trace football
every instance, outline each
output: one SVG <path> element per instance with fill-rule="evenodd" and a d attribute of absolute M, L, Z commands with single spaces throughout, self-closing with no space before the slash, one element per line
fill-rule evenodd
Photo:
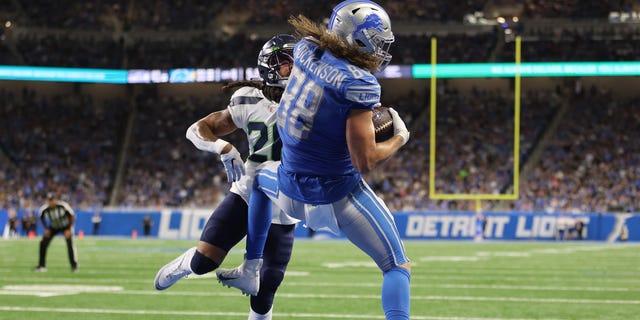
<path fill-rule="evenodd" d="M 375 132 L 375 138 L 376 142 L 382 142 L 387 140 L 391 138 L 394 134 L 393 119 L 388 107 L 379 106 L 374 108 L 373 112 L 372 121 L 374 126 Z"/>

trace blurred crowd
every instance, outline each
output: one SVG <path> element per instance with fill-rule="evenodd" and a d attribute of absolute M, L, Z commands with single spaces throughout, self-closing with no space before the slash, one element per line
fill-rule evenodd
<path fill-rule="evenodd" d="M 207 1 L 203 0 L 157 0 L 143 1 L 121 0 L 88 0 L 80 1 L 62 0 L 53 2 L 44 0 L 16 1 L 4 1 L 0 6 L 0 11 L 15 12 L 21 24 L 34 27 L 87 29 L 92 30 L 185 30 L 202 29 L 218 25 L 218 21 L 235 20 L 249 25 L 262 24 L 281 23 L 293 14 L 303 14 L 319 22 L 329 17 L 332 8 L 341 1 L 287 0 L 274 1 L 254 0 Z M 457 1 L 436 0 L 431 1 L 408 0 L 404 1 L 379 0 L 379 4 L 383 5 L 393 18 L 410 21 L 461 22 L 464 14 L 482 10 L 486 1 L 477 0 Z"/>
<path fill-rule="evenodd" d="M 52 2 L 38 0 L 31 2 L 9 1 L 0 7 L 0 19 L 13 17 L 12 25 L 31 28 L 34 32 L 20 32 L 0 41 L 0 63 L 7 63 L 47 66 L 146 69 L 190 67 L 220 67 L 253 66 L 256 60 L 255 53 L 265 40 L 252 31 L 263 26 L 278 24 L 287 27 L 284 22 L 291 13 L 302 13 L 317 21 L 326 22 L 331 9 L 338 1 L 239 1 L 163 0 L 147 1 L 105 0 Z M 553 1 L 533 0 L 488 2 L 493 6 L 500 6 L 503 2 L 520 9 L 523 22 L 508 27 L 522 36 L 524 41 L 523 61 L 563 61 L 638 60 L 639 27 L 632 25 L 610 25 L 606 27 L 593 27 L 587 26 L 558 28 L 553 24 L 527 24 L 526 18 L 582 18 L 605 19 L 611 10 L 629 11 L 638 6 L 637 1 L 613 0 L 584 3 L 574 0 Z M 435 36 L 440 39 L 438 58 L 440 62 L 458 63 L 492 61 L 513 61 L 513 42 L 506 42 L 503 27 L 497 25 L 492 29 L 471 29 L 444 34 L 440 29 L 430 31 L 429 24 L 462 24 L 464 14 L 482 11 L 487 1 L 422 1 L 408 0 L 404 1 L 379 1 L 388 11 L 393 20 L 405 23 L 425 23 L 425 30 L 396 32 L 396 43 L 392 48 L 393 64 L 430 63 L 430 39 Z M 83 30 L 79 33 L 67 32 L 63 30 Z M 156 36 L 143 36 L 150 31 Z M 46 33 L 36 32 L 46 28 Z"/>
<path fill-rule="evenodd" d="M 610 92 L 593 87 L 583 92 L 579 92 L 563 119 L 562 124 L 545 147 L 541 158 L 530 175 L 522 178 L 520 197 L 513 207 L 517 210 L 543 212 L 634 212 L 640 208 L 640 146 L 635 140 L 634 133 L 640 131 L 640 97 L 622 99 L 613 97 Z"/>
<path fill-rule="evenodd" d="M 137 125 L 134 132 L 128 154 L 122 190 L 118 197 L 118 204 L 127 207 L 150 207 L 173 206 L 206 207 L 216 203 L 224 196 L 228 188 L 225 171 L 217 156 L 210 153 L 197 150 L 185 137 L 186 129 L 194 122 L 212 112 L 225 108 L 229 97 L 220 94 L 204 99 L 193 97 L 156 97 L 150 94 L 142 94 L 137 97 Z M 248 146 L 240 129 L 224 139 L 234 143 L 247 156 Z"/>
<path fill-rule="evenodd" d="M 38 208 L 43 202 L 45 193 L 50 192 L 64 194 L 70 202 L 84 207 L 99 206 L 106 203 L 113 184 L 119 150 L 121 143 L 126 115 L 127 103 L 119 99 L 104 101 L 93 101 L 92 96 L 74 93 L 45 96 L 26 89 L 20 92 L 0 90 L 1 107 L 0 112 L 0 146 L 7 161 L 2 161 L 0 192 L 0 207 Z"/>
<path fill-rule="evenodd" d="M 186 128 L 201 117 L 226 106 L 228 97 L 219 93 L 203 99 L 189 95 L 176 97 L 158 96 L 151 91 L 137 94 L 133 102 L 117 99 L 97 101 L 81 93 L 47 96 L 26 89 L 19 93 L 3 90 L 0 94 L 2 108 L 0 114 L 1 147 L 8 161 L 0 161 L 0 207 L 38 208 L 46 192 L 55 191 L 79 208 L 95 208 L 108 205 L 114 186 L 118 155 L 125 151 L 123 178 L 114 205 L 121 207 L 206 207 L 215 205 L 229 189 L 224 170 L 216 155 L 196 150 L 184 136 Z M 524 92 L 522 96 L 520 142 L 521 160 L 524 164 L 563 103 L 570 105 L 556 132 L 543 146 L 542 155 L 529 174 L 521 177 L 520 199 L 511 204 L 511 209 L 526 212 L 592 212 L 637 210 L 640 200 L 640 151 L 632 135 L 640 130 L 640 98 L 625 100 L 612 99 L 611 94 L 591 88 L 573 96 L 564 94 L 560 89 Z M 437 193 L 499 194 L 507 192 L 513 181 L 513 93 L 496 90 L 474 90 L 464 93 L 440 85 L 445 88 L 438 93 L 435 188 Z M 404 149 L 364 177 L 393 211 L 436 210 L 474 210 L 472 201 L 429 201 L 429 126 L 425 96 L 412 92 L 402 99 L 382 103 L 399 107 L 412 131 L 412 138 Z M 233 142 L 245 157 L 248 150 L 246 139 L 240 130 L 225 139 Z M 134 119 L 133 132 L 127 149 L 123 151 L 125 126 L 130 116 Z"/>

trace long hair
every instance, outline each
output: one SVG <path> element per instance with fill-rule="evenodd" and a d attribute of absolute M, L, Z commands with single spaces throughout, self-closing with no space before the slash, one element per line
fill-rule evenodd
<path fill-rule="evenodd" d="M 312 37 L 314 42 L 316 42 L 321 48 L 329 51 L 338 58 L 344 58 L 352 64 L 361 68 L 367 69 L 372 72 L 378 71 L 380 66 L 381 58 L 375 56 L 360 50 L 357 45 L 348 43 L 333 32 L 329 31 L 325 28 L 311 21 L 303 15 L 299 15 L 296 17 L 291 16 L 288 21 L 296 30 L 297 35 L 301 38 L 306 37 Z"/>
<path fill-rule="evenodd" d="M 247 87 L 247 86 L 256 88 L 262 91 L 262 92 L 267 99 L 277 102 L 280 102 L 281 97 L 284 91 L 284 88 L 264 85 L 264 81 L 260 80 L 246 80 L 240 81 L 232 82 L 222 87 L 223 92 L 230 95 L 234 92 L 241 87 Z"/>

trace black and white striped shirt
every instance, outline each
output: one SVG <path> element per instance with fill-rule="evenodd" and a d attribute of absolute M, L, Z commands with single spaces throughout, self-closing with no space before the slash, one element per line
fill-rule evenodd
<path fill-rule="evenodd" d="M 61 200 L 57 200 L 57 204 L 53 207 L 49 207 L 47 204 L 43 205 L 40 209 L 40 217 L 46 221 L 48 221 L 48 227 L 55 229 L 65 229 L 70 227 L 71 221 L 71 216 L 75 215 L 74 211 L 69 205 L 69 204 Z"/>

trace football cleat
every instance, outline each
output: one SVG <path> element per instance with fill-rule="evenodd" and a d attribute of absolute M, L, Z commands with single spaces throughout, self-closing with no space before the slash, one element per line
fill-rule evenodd
<path fill-rule="evenodd" d="M 38 266 L 34 268 L 34 272 L 47 272 L 47 268 L 43 266 Z"/>
<path fill-rule="evenodd" d="M 218 280 L 222 285 L 239 289 L 245 295 L 257 295 L 260 285 L 260 271 L 263 261 L 262 259 L 251 259 L 249 260 L 245 260 L 239 267 L 232 269 L 217 269 L 216 274 Z"/>
<path fill-rule="evenodd" d="M 172 261 L 161 268 L 156 275 L 154 282 L 156 290 L 165 290 L 182 278 L 187 276 L 192 273 L 190 265 L 196 250 L 196 247 L 192 247 Z"/>

